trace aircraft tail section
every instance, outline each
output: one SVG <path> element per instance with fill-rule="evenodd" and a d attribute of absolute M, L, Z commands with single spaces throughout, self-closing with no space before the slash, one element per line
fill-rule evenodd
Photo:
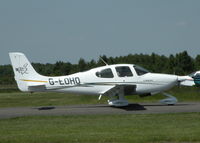
<path fill-rule="evenodd" d="M 180 85 L 187 86 L 196 86 L 200 87 L 200 71 L 195 71 L 197 72 L 194 72 L 191 74 L 187 76 L 178 76 L 178 79 L 180 83 Z"/>
<path fill-rule="evenodd" d="M 200 87 L 200 71 L 197 71 L 194 75 L 193 77 L 195 85 L 199 87 Z"/>
<path fill-rule="evenodd" d="M 42 76 L 36 72 L 29 61 L 23 53 L 19 53 L 15 52 L 13 53 L 9 53 L 10 58 L 14 73 L 16 82 L 17 82 L 18 88 L 22 91 L 35 91 L 36 89 L 41 91 L 45 89 L 45 86 L 46 82 L 44 76 Z"/>

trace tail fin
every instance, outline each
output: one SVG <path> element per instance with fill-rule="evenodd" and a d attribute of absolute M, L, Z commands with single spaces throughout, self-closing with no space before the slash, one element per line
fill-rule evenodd
<path fill-rule="evenodd" d="M 14 52 L 16 53 L 9 53 L 10 58 L 14 73 L 15 77 L 15 79 L 20 90 L 23 91 L 33 91 L 30 89 L 34 89 L 31 87 L 36 86 L 40 86 L 45 84 L 43 83 L 47 81 L 41 81 L 44 79 L 43 76 L 39 75 L 34 69 L 31 64 L 23 53 L 18 53 Z"/>
<path fill-rule="evenodd" d="M 195 85 L 199 87 L 200 87 L 200 71 L 197 71 L 194 75 L 193 77 Z"/>

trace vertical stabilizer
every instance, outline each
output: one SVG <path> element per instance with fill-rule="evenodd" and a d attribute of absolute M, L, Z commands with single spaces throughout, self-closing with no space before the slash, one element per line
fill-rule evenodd
<path fill-rule="evenodd" d="M 29 85 L 34 85 L 34 84 L 35 81 L 42 80 L 42 77 L 44 76 L 39 75 L 32 66 L 31 64 L 23 53 L 19 53 L 13 52 L 15 53 L 9 53 L 10 58 L 14 73 L 15 77 L 15 79 L 20 90 L 23 91 L 30 91 L 29 89 Z M 36 85 L 38 85 L 38 83 L 35 84 Z"/>

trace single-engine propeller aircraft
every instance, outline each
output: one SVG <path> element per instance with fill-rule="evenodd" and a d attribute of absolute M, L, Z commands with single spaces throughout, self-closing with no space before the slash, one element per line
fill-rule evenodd
<path fill-rule="evenodd" d="M 34 69 L 31 64 L 23 53 L 18 53 L 14 52 L 9 54 L 14 72 L 16 81 L 19 89 L 25 92 L 64 92 L 78 94 L 99 95 L 99 101 L 102 96 L 109 96 L 108 104 L 112 106 L 126 106 L 130 103 L 125 99 L 125 95 L 135 95 L 148 96 L 153 95 L 159 93 L 163 93 L 167 98 L 160 101 L 165 104 L 174 104 L 178 101 L 175 97 L 163 92 L 177 85 L 193 86 L 194 84 L 200 85 L 200 71 L 194 73 L 190 76 L 180 76 L 167 74 L 151 73 L 145 69 L 139 66 L 130 64 L 123 64 L 107 65 L 86 71 L 64 76 L 60 76 L 54 77 L 43 76 L 37 73 Z"/>

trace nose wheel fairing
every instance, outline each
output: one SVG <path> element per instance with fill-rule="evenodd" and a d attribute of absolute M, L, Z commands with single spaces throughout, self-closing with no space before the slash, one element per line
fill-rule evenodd
<path fill-rule="evenodd" d="M 178 102 L 177 98 L 171 95 L 166 93 L 162 93 L 163 95 L 167 97 L 167 98 L 160 100 L 160 103 L 169 105 L 173 105 L 177 103 Z"/>

